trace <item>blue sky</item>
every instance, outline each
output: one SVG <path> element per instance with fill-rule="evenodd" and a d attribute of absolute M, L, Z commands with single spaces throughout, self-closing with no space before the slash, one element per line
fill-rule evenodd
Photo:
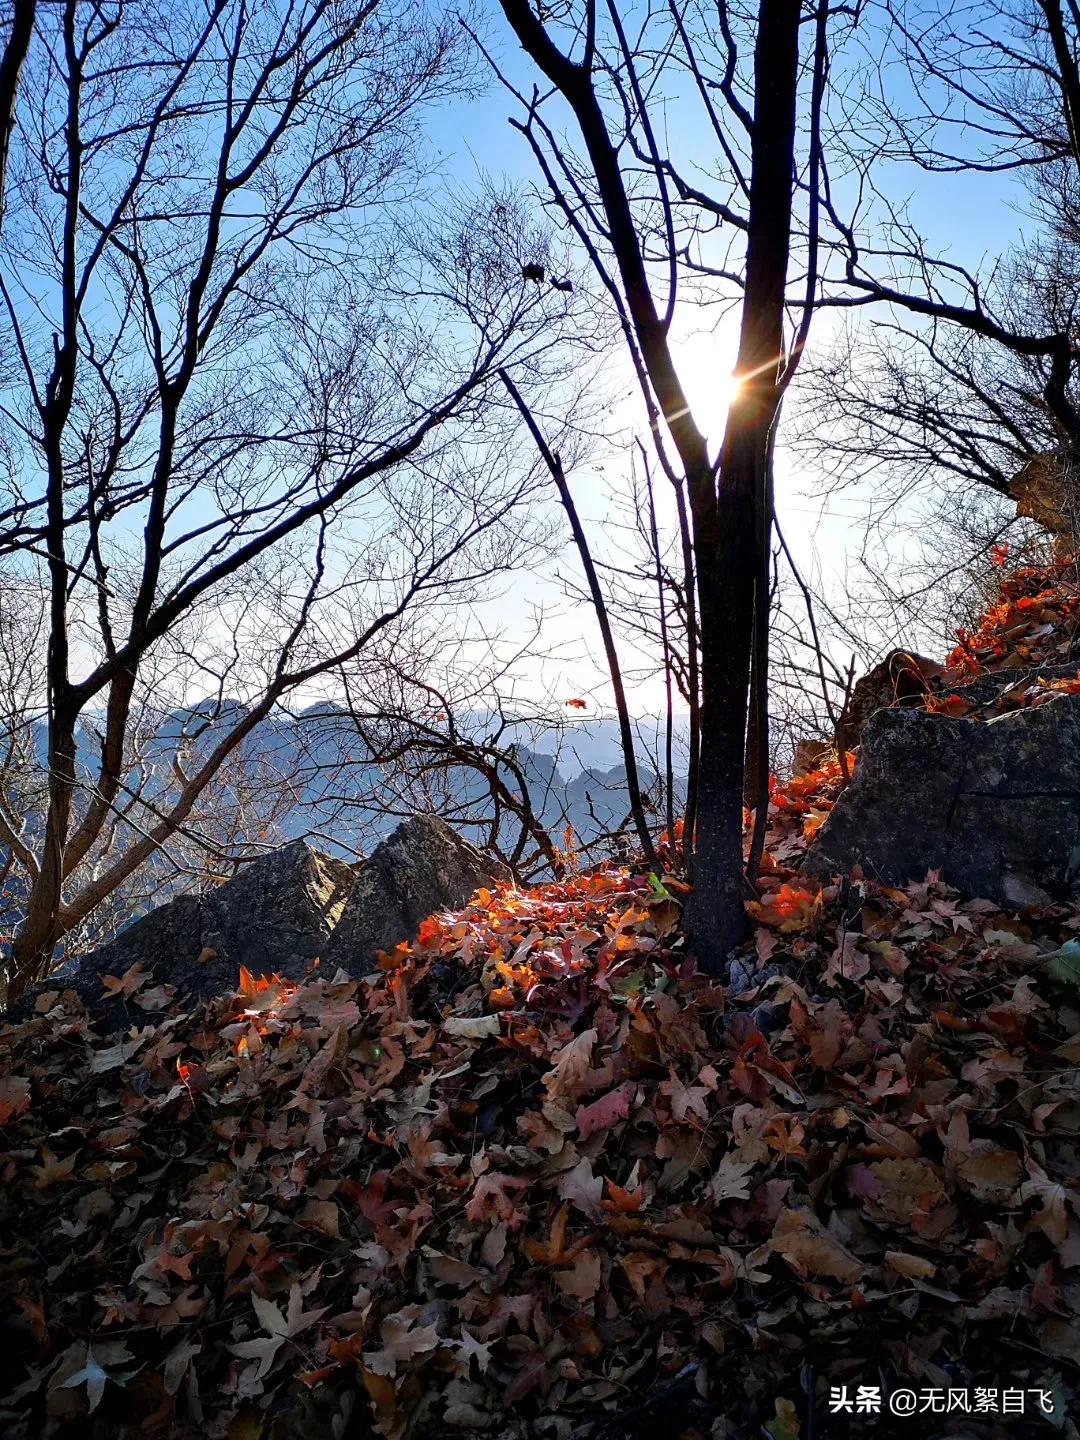
<path fill-rule="evenodd" d="M 1023 195 L 1013 178 L 962 174 L 936 175 L 894 164 L 876 176 L 940 254 L 976 270 L 1018 240 L 1024 227 Z M 781 441 L 777 459 L 778 514 L 804 574 L 817 576 L 825 589 L 834 593 L 843 586 L 863 538 L 863 524 L 875 501 L 873 486 L 856 487 L 826 505 L 814 498 L 822 478 Z M 465 188 L 484 176 L 506 177 L 528 186 L 542 182 L 527 143 L 507 122 L 518 103 L 493 80 L 479 100 L 447 108 L 434 129 L 434 139 L 447 171 Z M 504 620 L 541 602 L 553 610 L 547 633 L 569 658 L 545 668 L 537 687 L 555 696 L 589 694 L 602 700 L 606 687 L 595 628 L 587 611 L 569 609 L 547 566 L 540 574 L 517 581 L 498 608 Z M 679 322 L 687 338 L 679 353 L 684 380 L 702 427 L 714 443 L 721 437 L 724 419 L 723 384 L 734 358 L 737 325 L 734 314 L 712 337 L 700 329 L 713 323 L 684 306 Z M 604 519 L 610 508 L 612 491 L 624 486 L 628 449 L 621 447 L 604 457 L 603 474 L 585 464 L 571 477 L 599 554 L 606 554 Z M 534 72 L 496 10 L 486 40 L 515 85 L 530 91 Z M 609 366 L 613 393 L 629 397 L 615 412 L 626 427 L 641 427 L 629 369 L 620 355 Z M 816 318 L 809 347 L 826 346 L 836 323 L 836 311 Z M 635 698 L 638 711 L 656 710 L 662 697 L 658 681 L 639 686 Z M 680 147 L 692 153 L 702 142 L 698 132 L 679 134 Z M 558 567 L 576 573 L 575 559 L 568 547 Z M 797 389 L 788 404 L 798 405 Z"/>
<path fill-rule="evenodd" d="M 587 607 L 572 607 L 564 597 L 558 573 L 577 574 L 576 558 L 568 542 L 557 559 L 503 586 L 482 617 L 486 629 L 502 625 L 511 640 L 524 631 L 529 611 L 541 604 L 549 614 L 544 641 L 561 657 L 535 668 L 526 681 L 532 696 L 549 695 L 558 706 L 571 696 L 595 695 L 602 704 L 606 686 L 593 617 Z M 1023 222 L 1015 185 L 981 176 L 928 176 L 907 168 L 890 188 L 897 199 L 908 199 L 911 216 L 942 251 L 976 269 L 986 253 L 1001 253 Z M 478 60 L 478 75 L 488 83 L 477 100 L 447 104 L 433 116 L 428 140 L 439 156 L 441 177 L 466 194 L 488 177 L 497 184 L 508 179 L 524 187 L 539 185 L 540 177 L 528 145 L 507 121 L 518 106 Z M 827 583 L 838 584 L 859 541 L 871 494 L 850 490 L 826 513 L 813 497 L 821 479 L 782 443 L 777 457 L 780 519 L 806 573 L 822 573 Z M 612 427 L 619 437 L 570 476 L 599 556 L 611 559 L 614 545 L 604 526 L 614 504 L 626 491 L 632 433 L 641 431 L 641 411 L 625 354 L 615 350 L 600 382 L 612 399 Z M 736 314 L 711 335 L 712 317 L 684 304 L 677 317 L 678 364 L 699 422 L 716 446 L 724 424 L 724 382 L 734 360 Z M 527 92 L 532 87 L 532 70 L 493 3 L 485 38 L 514 82 Z M 680 157 L 707 167 L 710 152 L 681 110 L 673 119 Z M 634 698 L 637 711 L 656 711 L 662 698 L 658 680 L 639 688 Z M 832 320 L 828 313 L 815 322 L 810 346 L 827 343 Z M 631 668 L 634 654 L 628 646 L 625 659 Z"/>

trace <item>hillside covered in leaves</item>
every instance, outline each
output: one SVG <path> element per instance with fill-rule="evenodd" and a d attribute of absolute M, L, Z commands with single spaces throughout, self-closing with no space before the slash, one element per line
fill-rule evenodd
<path fill-rule="evenodd" d="M 0 1368 L 0 1428 L 5 1436 L 413 1437 L 466 1435 L 568 1437 L 663 1435 L 839 1440 L 858 1434 L 1077 1435 L 1080 1344 L 1080 910 L 1064 905 L 1019 913 L 950 892 L 933 874 L 901 891 L 849 876 L 821 889 L 801 881 L 797 864 L 843 783 L 836 763 L 776 787 L 752 941 L 724 986 L 697 975 L 680 939 L 681 880 L 612 868 L 529 890 L 480 891 L 463 912 L 435 916 L 366 983 L 318 973 L 301 987 L 242 972 L 235 992 L 191 1012 L 135 968 L 109 984 L 145 1017 L 129 1031 L 106 1033 L 69 993 L 41 996 L 34 1017 L 0 1031 L 0 1272 L 7 1297 Z M 1071 570 L 1065 567 L 1010 576 L 977 634 L 962 635 L 932 708 L 985 719 L 963 685 L 989 669 L 1068 659 L 1080 606 Z M 1020 1386 L 1053 1394 L 1050 1416 L 928 1413 L 903 1421 L 828 1411 L 832 1388 L 902 1383 L 921 1388 Z M 1045 704 L 1080 689 L 1078 678 L 1017 685 L 993 705 Z"/>

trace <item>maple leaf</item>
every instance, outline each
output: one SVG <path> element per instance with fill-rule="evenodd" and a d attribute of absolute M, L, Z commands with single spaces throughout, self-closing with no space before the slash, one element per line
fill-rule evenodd
<path fill-rule="evenodd" d="M 438 1283 L 461 1288 L 465 1288 L 482 1282 L 486 1278 L 484 1272 L 476 1267 L 452 1256 L 441 1253 L 428 1246 L 424 1246 L 423 1251 L 428 1269 Z"/>
<path fill-rule="evenodd" d="M 554 1057 L 554 1066 L 544 1077 L 544 1084 L 551 1098 L 564 1102 L 575 1098 L 584 1091 L 595 1087 L 598 1074 L 603 1074 L 592 1070 L 592 1051 L 598 1039 L 598 1031 L 591 1027 L 575 1037 L 560 1049 Z"/>
<path fill-rule="evenodd" d="M 1066 1209 L 1069 1193 L 1064 1186 L 1051 1180 L 1029 1155 L 1026 1159 L 1026 1165 L 1030 1178 L 1023 1183 L 1020 1193 L 1023 1203 L 1036 1198 L 1041 1202 L 1042 1208 L 1032 1219 L 1032 1224 L 1040 1228 L 1051 1242 L 1059 1247 L 1065 1245 L 1068 1234 L 1068 1219 Z"/>
<path fill-rule="evenodd" d="M 9 1075 L 0 1078 L 0 1127 L 14 1117 L 24 1114 L 29 1109 L 30 1099 L 30 1081 L 21 1077 Z"/>
<path fill-rule="evenodd" d="M 830 1278 L 851 1282 L 862 1273 L 863 1264 L 825 1230 L 813 1215 L 805 1211 L 785 1210 L 780 1214 L 767 1248 L 782 1256 L 801 1274 Z"/>
<path fill-rule="evenodd" d="M 384 1375 L 380 1375 L 361 1364 L 360 1369 L 364 1387 L 375 1413 L 375 1427 L 378 1433 L 396 1440 L 404 1433 L 404 1428 L 398 1415 L 396 1389 L 392 1379 Z"/>
<path fill-rule="evenodd" d="M 531 1182 L 528 1178 L 495 1172 L 483 1174 L 478 1178 L 473 1194 L 465 1208 L 465 1217 L 476 1224 L 493 1218 L 507 1223 L 512 1230 L 518 1229 L 525 1221 L 525 1214 L 519 1210 L 506 1191 L 527 1189 Z"/>
<path fill-rule="evenodd" d="M 523 1249 L 528 1258 L 536 1263 L 549 1264 L 557 1264 L 564 1259 L 564 1244 L 569 1212 L 568 1204 L 563 1204 L 552 1219 L 548 1240 L 540 1241 L 527 1237 L 523 1242 Z"/>
<path fill-rule="evenodd" d="M 381 1322 L 380 1333 L 383 1344 L 382 1350 L 364 1353 L 364 1364 L 375 1374 L 390 1377 L 396 1376 L 398 1365 L 438 1347 L 440 1340 L 436 1324 L 416 1325 L 416 1313 L 421 1307 L 414 1306 L 388 1316 Z"/>
<path fill-rule="evenodd" d="M 565 1172 L 560 1176 L 557 1187 L 558 1195 L 589 1215 L 596 1215 L 603 1192 L 603 1179 L 594 1175 L 591 1160 L 583 1156 L 573 1168 Z"/>
<path fill-rule="evenodd" d="M 806 1137 L 805 1127 L 797 1120 L 789 1116 L 778 1115 L 771 1118 L 763 1128 L 762 1134 L 768 1146 L 785 1158 L 804 1158 L 807 1153 L 803 1143 Z"/>
<path fill-rule="evenodd" d="M 356 1205 L 360 1212 L 373 1227 L 377 1228 L 390 1222 L 396 1213 L 396 1205 L 385 1200 L 388 1181 L 388 1171 L 375 1171 L 366 1186 L 350 1179 L 343 1180 L 338 1188 L 343 1196 Z"/>
<path fill-rule="evenodd" d="M 686 1122 L 691 1114 L 707 1124 L 708 1120 L 707 1096 L 709 1092 L 705 1086 L 687 1086 L 673 1072 L 671 1078 L 659 1086 L 660 1092 L 668 1096 L 670 1101 L 672 1114 L 677 1121 Z"/>
<path fill-rule="evenodd" d="M 110 1380 L 122 1386 L 130 1376 L 130 1372 L 126 1374 L 110 1374 L 103 1366 L 98 1358 L 112 1364 L 119 1364 L 134 1358 L 121 1341 L 99 1344 L 97 1356 L 89 1343 L 86 1348 L 84 1365 L 61 1382 L 60 1388 L 73 1389 L 85 1385 L 89 1412 L 93 1413 L 101 1402 L 106 1384 Z"/>
<path fill-rule="evenodd" d="M 134 1003 L 141 1009 L 148 1012 L 162 1011 L 171 1001 L 175 993 L 175 987 L 165 984 L 160 984 L 149 989 L 144 989 L 134 996 Z"/>
<path fill-rule="evenodd" d="M 859 936 L 854 934 L 845 934 L 832 953 L 825 972 L 825 980 L 831 986 L 835 988 L 840 980 L 850 983 L 858 983 L 865 979 L 870 969 L 870 959 L 859 947 Z"/>
<path fill-rule="evenodd" d="M 792 933 L 806 929 L 809 925 L 821 893 L 785 883 L 761 901 L 752 901 L 747 907 L 750 914 L 762 924 L 778 929 L 782 933 Z"/>
<path fill-rule="evenodd" d="M 645 1303 L 649 1286 L 660 1284 L 667 1271 L 667 1262 L 661 1257 L 644 1251 L 633 1251 L 621 1256 L 618 1263 L 639 1300 Z"/>
<path fill-rule="evenodd" d="M 106 1073 L 121 1066 L 139 1050 L 145 1041 L 141 1037 L 134 1040 L 120 1041 L 110 1047 L 91 1052 L 89 1059 L 89 1068 L 91 1073 L 97 1075 Z"/>
<path fill-rule="evenodd" d="M 339 1207 L 332 1201 L 310 1200 L 296 1218 L 297 1224 L 331 1238 L 337 1238 L 339 1234 Z"/>
<path fill-rule="evenodd" d="M 37 1188 L 43 1189 L 65 1180 L 71 1180 L 76 1157 L 75 1152 L 63 1159 L 58 1159 L 48 1147 L 43 1147 L 41 1154 L 41 1164 L 31 1167 L 31 1173 L 37 1177 L 35 1181 Z"/>
<path fill-rule="evenodd" d="M 573 1268 L 556 1272 L 553 1278 L 563 1294 L 583 1302 L 589 1301 L 595 1297 L 599 1289 L 602 1276 L 602 1265 L 599 1253 L 594 1250 L 587 1250 L 576 1258 Z"/>
<path fill-rule="evenodd" d="M 461 1373 L 468 1373 L 471 1362 L 475 1360 L 480 1375 L 485 1374 L 491 1362 L 491 1345 L 480 1341 L 462 1324 L 459 1338 L 456 1343 L 457 1353 L 455 1360 L 455 1367 Z"/>
<path fill-rule="evenodd" d="M 347 1036 L 345 1030 L 340 1027 L 335 1029 L 307 1064 L 295 1092 L 297 1096 L 318 1094 L 326 1077 L 347 1046 Z"/>
<path fill-rule="evenodd" d="M 140 962 L 134 962 L 121 978 L 111 974 L 102 974 L 101 979 L 102 987 L 111 999 L 121 995 L 124 999 L 130 999 L 139 988 L 146 984 L 149 976 Z"/>
<path fill-rule="evenodd" d="M 635 1189 L 623 1188 L 607 1178 L 606 1183 L 609 1197 L 601 1202 L 601 1208 L 619 1214 L 631 1214 L 636 1212 L 644 1205 L 645 1193 L 643 1188 L 639 1187 Z"/>
<path fill-rule="evenodd" d="M 845 1048 L 854 1028 L 837 1000 L 831 1000 L 824 1006 L 817 1005 L 808 1013 L 797 999 L 793 999 L 791 1006 L 792 1022 L 797 1034 L 808 1042 L 811 1059 L 814 1065 L 823 1070 L 832 1070 Z"/>
<path fill-rule="evenodd" d="M 329 1307 L 324 1307 L 304 1312 L 302 1291 L 299 1284 L 295 1283 L 291 1286 L 285 1314 L 269 1300 L 252 1291 L 252 1305 L 260 1324 L 266 1333 L 266 1337 L 235 1343 L 229 1348 L 240 1358 L 257 1359 L 259 1363 L 254 1378 L 259 1381 L 267 1374 L 282 1346 L 317 1322 Z"/>
<path fill-rule="evenodd" d="M 609 1129 L 620 1120 L 627 1119 L 636 1086 L 628 1081 L 587 1106 L 578 1106 L 575 1115 L 580 1138 L 584 1139 L 594 1132 Z"/>
<path fill-rule="evenodd" d="M 928 713 L 945 715 L 954 718 L 961 718 L 971 713 L 973 707 L 972 702 L 957 692 L 945 695 L 931 695 L 927 696 L 924 707 Z"/>

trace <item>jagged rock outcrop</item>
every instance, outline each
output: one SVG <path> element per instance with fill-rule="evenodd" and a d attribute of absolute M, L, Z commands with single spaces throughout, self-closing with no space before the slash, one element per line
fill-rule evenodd
<path fill-rule="evenodd" d="M 42 990 L 75 989 L 89 1008 L 98 1009 L 106 995 L 101 976 L 122 976 L 133 964 L 140 963 L 153 984 L 168 983 L 181 993 L 200 998 L 235 988 L 241 964 L 256 974 L 275 972 L 299 980 L 314 958 L 321 954 L 342 912 L 355 880 L 356 867 L 309 848 L 302 840 L 278 848 L 243 868 L 233 880 L 201 895 L 182 895 L 131 924 L 112 941 L 82 959 L 71 973 L 55 976 L 23 997 L 17 1008 L 23 1012 Z M 145 1012 L 121 998 L 108 1000 L 109 1023 L 146 1023 Z"/>
<path fill-rule="evenodd" d="M 931 867 L 959 891 L 1017 907 L 1046 903 L 1080 887 L 1080 697 L 1062 696 L 1049 703 L 997 715 L 987 723 L 906 709 L 879 710 L 866 724 L 853 781 L 841 796 L 806 857 L 804 870 L 818 876 L 846 873 L 856 864 L 868 875 L 899 886 L 923 878 Z"/>
<path fill-rule="evenodd" d="M 839 749 L 852 750 L 861 742 L 863 732 L 871 716 L 883 709 L 904 705 L 922 704 L 944 671 L 944 667 L 936 661 L 913 652 L 898 649 L 891 652 L 857 681 L 845 705 L 836 727 L 836 744 Z"/>
<path fill-rule="evenodd" d="M 180 995 L 196 999 L 235 989 L 241 965 L 256 975 L 274 973 L 298 981 L 318 956 L 324 973 L 333 974 L 339 967 L 358 977 L 376 969 L 378 952 L 414 938 L 424 918 L 437 911 L 460 908 L 478 887 L 511 877 L 508 870 L 463 840 L 449 825 L 433 816 L 418 816 L 404 822 L 359 867 L 314 851 L 301 840 L 285 845 L 246 867 L 234 880 L 202 895 L 183 895 L 136 921 L 106 945 L 26 993 L 12 1009 L 12 1017 L 28 1012 L 43 991 L 74 989 L 91 1011 L 105 1006 L 109 1026 L 145 1023 L 146 1013 L 138 1006 L 142 987 L 130 997 L 111 994 L 102 983 L 102 976 L 122 976 L 135 964 L 141 965 L 150 985 L 171 984 Z"/>
<path fill-rule="evenodd" d="M 400 941 L 413 939 L 422 921 L 436 911 L 461 908 L 477 888 L 511 876 L 505 867 L 482 854 L 436 816 L 416 816 L 404 822 L 375 849 L 362 868 L 339 923 L 321 961 L 324 969 L 330 975 L 339 966 L 352 974 L 369 973 L 376 968 L 378 950 L 391 951 Z"/>
<path fill-rule="evenodd" d="M 1075 552 L 1080 535 L 1080 469 L 1075 456 L 1064 450 L 1033 454 L 1008 484 L 1008 494 L 1016 503 L 1016 517 L 1032 519 L 1055 537 L 1056 550 L 1063 558 Z"/>

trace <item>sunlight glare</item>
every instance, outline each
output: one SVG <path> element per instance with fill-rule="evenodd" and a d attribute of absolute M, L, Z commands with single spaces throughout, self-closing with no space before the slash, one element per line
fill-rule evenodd
<path fill-rule="evenodd" d="M 699 331 L 688 334 L 673 347 L 675 362 L 691 411 L 712 449 L 722 441 L 728 410 L 739 393 L 741 382 L 733 373 L 734 353 L 737 347 L 737 332 L 722 325 L 716 332 Z"/>
<path fill-rule="evenodd" d="M 734 373 L 728 373 L 719 377 L 718 389 L 720 404 L 726 412 L 737 399 L 742 387 L 742 378 Z"/>

